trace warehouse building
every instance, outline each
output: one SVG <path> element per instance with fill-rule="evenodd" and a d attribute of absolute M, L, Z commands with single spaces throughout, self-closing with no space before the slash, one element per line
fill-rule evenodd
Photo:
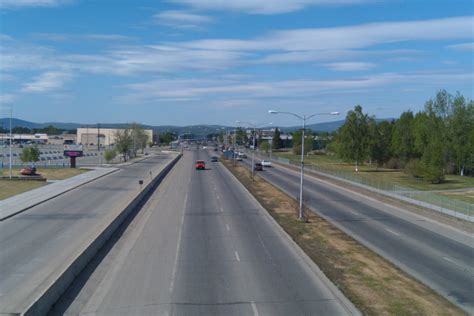
<path fill-rule="evenodd" d="M 97 146 L 99 142 L 102 146 L 109 146 L 115 144 L 115 139 L 117 132 L 124 129 L 102 128 L 98 129 L 97 127 L 92 128 L 77 128 L 77 142 L 84 145 L 91 146 Z M 148 135 L 148 141 L 152 142 L 153 138 L 153 130 L 149 129 L 142 130 Z"/>

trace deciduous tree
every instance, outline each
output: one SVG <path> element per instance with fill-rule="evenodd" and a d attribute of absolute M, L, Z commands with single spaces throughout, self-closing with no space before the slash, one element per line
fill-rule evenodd
<path fill-rule="evenodd" d="M 358 172 L 358 164 L 367 157 L 369 146 L 369 123 L 370 119 L 368 115 L 363 113 L 361 105 L 357 105 L 355 108 L 347 113 L 346 120 L 343 126 L 339 130 L 337 140 L 339 144 L 336 148 L 338 149 L 340 157 L 347 160 L 355 161 L 355 171 Z"/>

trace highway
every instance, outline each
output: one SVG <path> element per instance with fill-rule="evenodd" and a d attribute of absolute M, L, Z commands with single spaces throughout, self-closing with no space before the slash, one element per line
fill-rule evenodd
<path fill-rule="evenodd" d="M 51 311 L 52 315 L 74 315 L 83 314 L 108 315 L 347 315 L 349 310 L 338 292 L 329 286 L 271 220 L 269 216 L 220 162 L 211 163 L 209 152 L 202 151 L 185 151 L 184 155 L 139 212 L 121 232 L 101 252 L 80 275 Z M 207 160 L 209 169 L 202 171 L 194 170 L 194 162 L 199 159 Z"/>
<path fill-rule="evenodd" d="M 416 215 L 404 211 L 378 201 L 373 200 L 318 180 L 314 177 L 306 175 L 305 180 L 304 200 L 306 204 L 354 238 L 358 240 L 426 284 L 439 293 L 472 314 L 474 314 L 474 236 L 468 234 Z M 262 172 L 258 172 L 259 176 L 276 185 L 294 197 L 299 196 L 299 172 L 288 169 L 280 165 L 275 165 L 271 168 L 267 168 Z M 250 169 L 251 159 L 244 159 L 243 164 Z"/>
<path fill-rule="evenodd" d="M 150 172 L 156 172 L 174 157 L 166 154 L 160 154 L 143 161 L 124 167 L 120 170 L 82 186 L 0 222 L 0 313 L 16 313 L 25 309 L 37 295 L 53 281 L 58 271 L 62 271 L 77 254 L 83 244 L 87 244 L 94 234 L 104 229 L 103 224 L 117 216 L 118 212 L 122 210 L 140 190 L 138 180 L 142 179 L 147 183 L 150 179 Z"/>

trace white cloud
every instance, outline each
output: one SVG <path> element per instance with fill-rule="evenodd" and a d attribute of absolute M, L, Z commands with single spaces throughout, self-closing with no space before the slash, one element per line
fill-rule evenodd
<path fill-rule="evenodd" d="M 5 7 L 12 8 L 33 7 L 52 7 L 61 5 L 67 3 L 72 2 L 68 0 L 0 0 L 0 8 L 7 8 Z"/>
<path fill-rule="evenodd" d="M 99 73 L 122 75 L 128 75 L 140 73 L 157 73 L 159 74 L 172 73 L 184 70 L 205 71 L 218 70 L 222 70 L 237 66 L 245 54 L 239 52 L 235 52 L 212 50 L 199 50 L 176 48 L 158 45 L 154 46 L 138 47 L 135 46 L 114 51 L 105 56 L 83 55 L 72 55 L 65 58 L 81 71 Z"/>
<path fill-rule="evenodd" d="M 85 40 L 91 41 L 114 42 L 128 41 L 134 39 L 133 37 L 126 36 L 118 34 L 73 34 L 51 33 L 35 33 L 31 35 L 34 39 L 51 41 L 54 42 L 84 41 Z"/>
<path fill-rule="evenodd" d="M 451 45 L 447 47 L 454 50 L 463 51 L 474 51 L 474 42 L 469 42 L 471 43 L 466 43 Z"/>
<path fill-rule="evenodd" d="M 172 10 L 168 11 L 164 11 L 157 14 L 153 16 L 156 22 L 160 24 L 171 26 L 178 28 L 196 28 L 209 23 L 213 21 L 211 17 L 203 15 L 194 14 L 183 11 L 175 11 Z"/>
<path fill-rule="evenodd" d="M 319 95 L 325 93 L 344 93 L 365 92 L 371 88 L 388 86 L 394 84 L 420 84 L 437 86 L 446 82 L 467 82 L 474 79 L 474 73 L 447 73 L 425 72 L 423 73 L 409 73 L 405 74 L 393 73 L 385 73 L 362 77 L 351 77 L 340 79 L 314 80 L 291 80 L 269 81 L 251 81 L 195 79 L 163 79 L 126 85 L 131 92 L 123 96 L 122 100 L 130 102 L 136 102 L 151 101 L 181 98 L 194 98 L 208 101 L 218 99 L 238 99 L 244 96 L 248 99 L 271 98 L 305 98 Z"/>
<path fill-rule="evenodd" d="M 373 68 L 377 66 L 373 63 L 361 62 L 341 62 L 337 63 L 330 63 L 325 65 L 330 69 L 334 71 L 357 71 L 368 70 Z"/>
<path fill-rule="evenodd" d="M 22 91 L 27 92 L 31 92 L 40 93 L 53 91 L 61 89 L 66 82 L 71 79 L 71 75 L 66 72 L 45 72 L 35 78 L 33 82 L 28 83 L 24 85 Z"/>
<path fill-rule="evenodd" d="M 328 28 L 319 28 L 284 30 L 271 33 L 265 37 L 250 40 L 216 39 L 200 40 L 180 43 L 184 47 L 199 49 L 206 49 L 254 51 L 310 51 L 355 49 L 369 47 L 382 44 L 411 41 L 423 41 L 470 38 L 472 33 L 472 26 L 474 22 L 474 17 L 456 17 L 440 19 L 400 22 L 373 23 L 351 26 Z"/>
<path fill-rule="evenodd" d="M 15 95 L 11 94 L 0 94 L 0 104 L 9 104 L 13 103 L 16 98 Z"/>
<path fill-rule="evenodd" d="M 235 11 L 253 14 L 267 14 L 265 15 L 286 13 L 300 10 L 306 7 L 316 5 L 347 5 L 364 3 L 365 2 L 370 2 L 366 0 L 169 0 L 172 2 L 192 7 L 192 8 L 202 10 L 210 10 Z"/>

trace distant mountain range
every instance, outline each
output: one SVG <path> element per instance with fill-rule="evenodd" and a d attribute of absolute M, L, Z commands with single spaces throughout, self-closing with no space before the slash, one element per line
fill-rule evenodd
<path fill-rule="evenodd" d="M 213 125 L 202 125 L 182 126 L 164 125 L 160 126 L 142 125 L 145 128 L 152 129 L 158 133 L 168 132 L 173 132 L 180 135 L 185 134 L 192 134 L 201 136 L 213 133 L 218 133 L 223 130 L 232 130 L 236 127 L 231 126 Z M 97 128 L 97 125 L 91 125 L 76 123 L 69 123 L 53 122 L 39 123 L 13 118 L 12 121 L 12 127 L 23 127 L 31 129 L 35 129 L 44 128 L 48 126 L 53 126 L 59 129 L 72 130 L 82 127 Z M 344 124 L 345 120 L 338 120 L 338 121 L 319 123 L 309 125 L 306 127 L 314 132 L 332 132 L 336 130 Z M 129 125 L 126 123 L 111 123 L 109 124 L 100 124 L 100 127 L 105 128 L 123 128 Z M 9 118 L 0 118 L 0 127 L 7 129 L 9 128 Z M 302 127 L 299 126 L 294 126 L 292 127 L 279 127 L 282 132 L 291 132 Z M 392 120 L 391 118 L 387 119 L 377 119 L 377 121 Z"/>

